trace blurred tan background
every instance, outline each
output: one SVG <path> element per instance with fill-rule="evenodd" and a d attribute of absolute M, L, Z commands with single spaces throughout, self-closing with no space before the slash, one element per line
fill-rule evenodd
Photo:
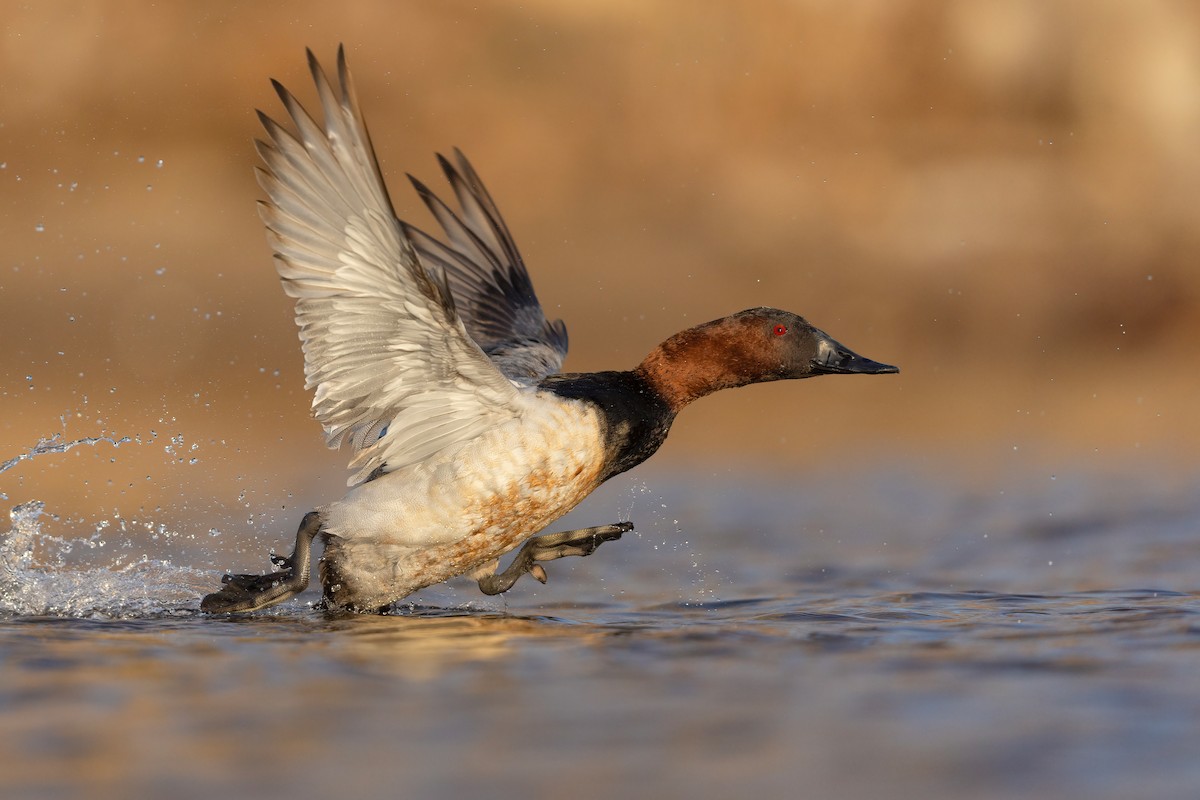
<path fill-rule="evenodd" d="M 440 185 L 433 152 L 460 145 L 482 173 L 522 248 L 544 305 L 571 328 L 570 370 L 629 367 L 672 331 L 754 305 L 793 309 L 864 355 L 902 366 L 902 375 L 769 385 L 720 394 L 686 411 L 657 461 L 660 467 L 814 469 L 845 459 L 923 465 L 1083 464 L 1115 469 L 1150 459 L 1194 463 L 1200 438 L 1196 409 L 1200 282 L 1200 5 L 1164 0 L 1015 0 L 701 3 L 527 0 L 519 3 L 0 3 L 0 365 L 0 463 L 53 434 L 137 436 L 143 443 L 78 449 L 20 464 L 0 477 L 0 490 L 13 504 L 37 496 L 63 515 L 185 518 L 237 513 L 251 523 L 340 491 L 345 457 L 325 451 L 310 417 L 290 304 L 278 286 L 255 208 L 255 106 L 279 116 L 269 76 L 311 101 L 304 46 L 332 66 L 338 42 L 344 42 L 399 215 L 429 223 L 403 176 L 407 171 Z"/>

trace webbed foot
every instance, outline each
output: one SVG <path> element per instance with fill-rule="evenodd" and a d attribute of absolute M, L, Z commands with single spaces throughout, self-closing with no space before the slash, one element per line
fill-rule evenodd
<path fill-rule="evenodd" d="M 568 556 L 588 556 L 603 542 L 620 539 L 622 534 L 633 529 L 631 521 L 533 537 L 523 545 L 510 565 L 502 572 L 478 578 L 479 589 L 490 596 L 508 591 L 522 575 L 528 573 L 543 584 L 547 581 L 546 571 L 536 562 L 553 560 Z"/>
<path fill-rule="evenodd" d="M 272 562 L 282 570 L 264 575 L 240 574 L 227 574 L 222 577 L 223 588 L 204 597 L 201 603 L 201 610 L 207 613 L 226 613 L 254 611 L 283 601 L 303 591 L 308 586 L 311 557 L 311 541 L 321 529 L 320 513 L 314 511 L 306 514 L 297 532 L 295 548 L 291 556 L 285 557 L 274 554 L 270 556 Z"/>

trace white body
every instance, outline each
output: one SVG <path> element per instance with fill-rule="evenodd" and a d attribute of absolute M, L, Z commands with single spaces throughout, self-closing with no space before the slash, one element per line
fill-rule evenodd
<path fill-rule="evenodd" d="M 587 403 L 563 399 L 546 392 L 521 392 L 525 414 L 467 442 L 449 448 L 423 462 L 394 471 L 352 489 L 344 498 L 319 509 L 328 538 L 321 571 L 332 604 L 370 608 L 386 604 L 426 586 L 494 564 L 495 560 L 573 508 L 598 485 L 605 455 L 598 409 Z"/>

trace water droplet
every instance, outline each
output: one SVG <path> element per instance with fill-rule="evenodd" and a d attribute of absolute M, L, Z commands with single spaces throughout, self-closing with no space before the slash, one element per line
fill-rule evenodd
<path fill-rule="evenodd" d="M 43 223 L 40 222 L 34 225 L 34 231 L 40 233 L 45 231 L 45 227 Z"/>

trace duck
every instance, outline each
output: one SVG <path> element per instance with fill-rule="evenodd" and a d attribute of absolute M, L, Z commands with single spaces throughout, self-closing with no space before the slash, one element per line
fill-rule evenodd
<path fill-rule="evenodd" d="M 266 137 L 255 142 L 263 163 L 255 172 L 267 199 L 258 204 L 284 292 L 294 299 L 306 380 L 328 447 L 349 449 L 351 474 L 346 495 L 303 515 L 290 556 L 270 555 L 275 571 L 262 574 L 225 574 L 220 589 L 202 598 L 201 611 L 214 614 L 251 612 L 283 602 L 308 588 L 314 539 L 324 546 L 317 569 L 322 588 L 320 607 L 332 612 L 380 613 L 422 588 L 466 575 L 488 596 L 508 592 L 525 573 L 545 584 L 545 561 L 587 555 L 634 528 L 629 521 L 553 533 L 541 533 L 606 481 L 637 466 L 657 451 L 683 408 L 716 391 L 760 383 L 837 374 L 887 374 L 899 369 L 857 354 L 795 313 L 768 307 L 748 309 L 675 333 L 631 369 L 585 373 L 562 372 L 569 342 L 563 321 L 547 319 L 513 237 L 474 168 L 460 151 L 437 159 L 457 203 L 452 207 L 410 174 L 412 186 L 445 234 L 439 240 L 395 215 L 342 48 L 338 48 L 335 84 L 309 49 L 306 53 L 323 120 L 319 123 L 282 84 L 271 81 L 292 125 L 286 127 L 259 110 Z M 499 560 L 515 549 L 517 553 L 503 570 Z"/>

